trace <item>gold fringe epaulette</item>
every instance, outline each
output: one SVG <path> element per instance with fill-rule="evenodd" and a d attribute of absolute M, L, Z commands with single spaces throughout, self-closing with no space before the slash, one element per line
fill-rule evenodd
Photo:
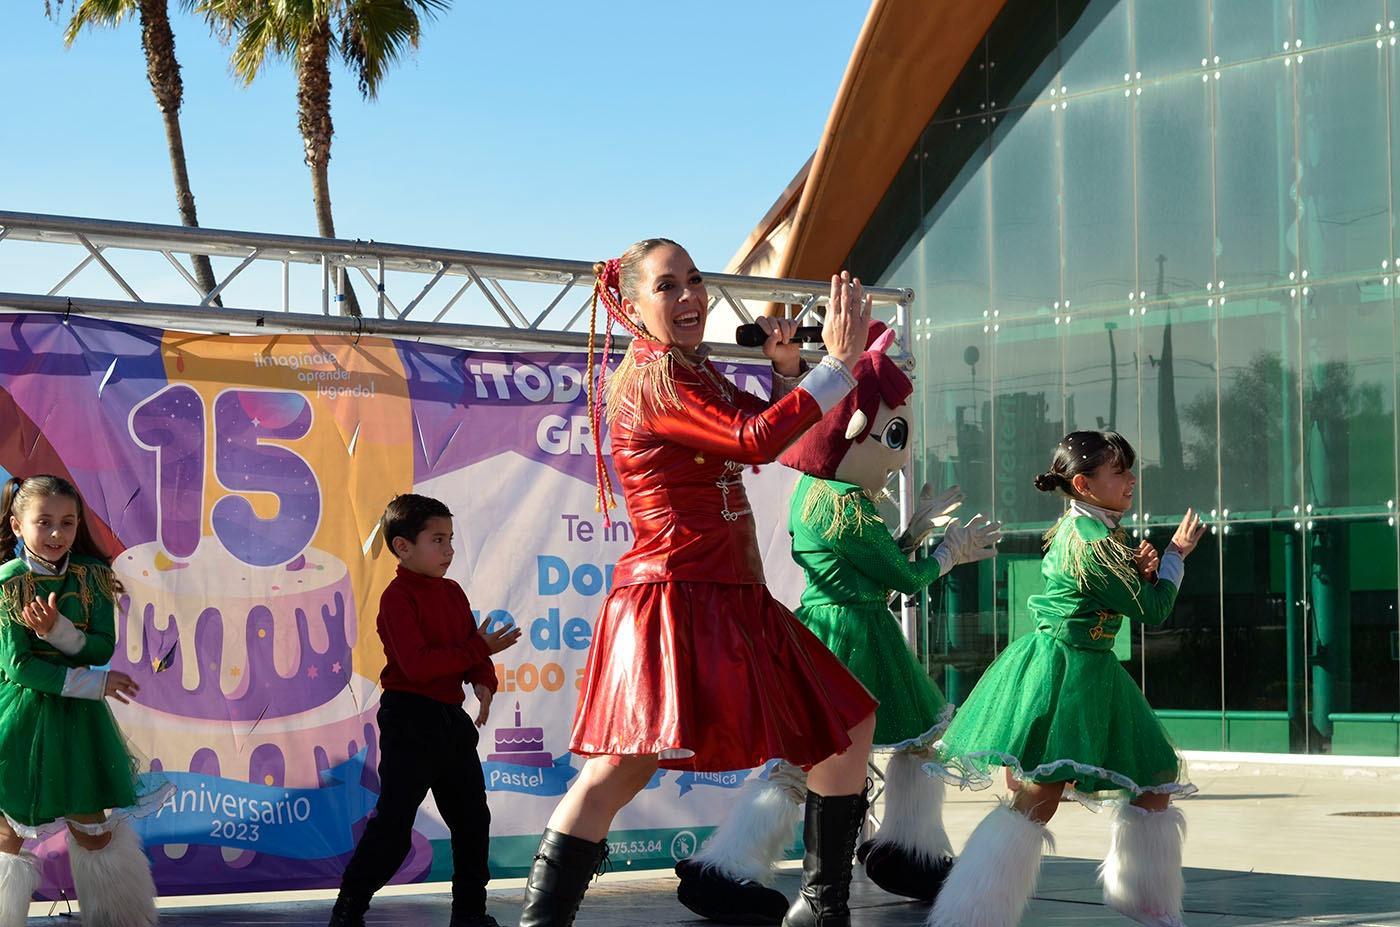
<path fill-rule="evenodd" d="M 97 595 L 115 604 L 117 596 L 120 591 L 120 585 L 115 578 L 113 570 L 108 566 L 101 564 L 91 564 L 89 568 L 90 581 L 95 590 Z"/>
<path fill-rule="evenodd" d="M 802 507 L 801 518 L 804 523 L 813 524 L 826 523 L 821 535 L 828 540 L 851 534 L 861 536 L 867 526 L 878 525 L 885 531 L 883 520 L 877 512 L 869 510 L 857 493 L 839 493 L 829 482 L 814 479 L 810 485 Z"/>
<path fill-rule="evenodd" d="M 1082 517 L 1071 511 L 1064 514 L 1044 535 L 1046 549 L 1062 529 L 1070 532 L 1065 541 L 1064 565 L 1066 573 L 1073 579 L 1080 590 L 1084 590 L 1090 575 L 1115 579 L 1127 588 L 1136 600 L 1140 587 L 1140 580 L 1133 563 L 1133 552 L 1125 542 L 1125 536 L 1121 528 L 1109 532 L 1105 537 L 1090 541 L 1084 538 L 1073 524 L 1075 518 Z"/>
<path fill-rule="evenodd" d="M 25 604 L 33 600 L 37 595 L 33 573 L 26 571 L 0 585 L 0 614 L 0 618 L 19 624 L 23 624 L 21 615 Z"/>
<path fill-rule="evenodd" d="M 622 360 L 607 378 L 605 407 L 606 421 L 611 425 L 626 405 L 632 405 L 638 415 L 645 416 L 649 411 L 660 410 L 664 404 L 680 410 L 682 404 L 674 382 L 676 352 L 670 351 L 645 364 L 637 363 L 633 349 L 630 345 Z"/>

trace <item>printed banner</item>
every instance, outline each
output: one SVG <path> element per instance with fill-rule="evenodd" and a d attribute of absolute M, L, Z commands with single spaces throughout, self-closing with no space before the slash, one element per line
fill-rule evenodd
<path fill-rule="evenodd" d="M 500 687 L 480 744 L 492 811 L 492 870 L 497 877 L 524 874 L 548 816 L 582 765 L 566 748 L 580 678 L 614 562 L 632 541 L 625 510 L 607 526 L 594 511 L 592 440 L 584 393 L 585 357 L 576 353 L 492 353 L 375 338 L 205 335 L 43 315 L 4 315 L 0 325 L 0 476 L 57 473 L 77 484 L 122 585 L 113 668 L 131 674 L 142 687 L 136 704 L 111 706 L 126 737 L 176 788 L 158 812 L 139 821 L 162 895 L 335 886 L 378 793 L 376 714 L 383 654 L 375 628 L 378 600 L 396 565 L 375 531 L 383 506 L 396 493 L 412 491 L 441 498 L 454 513 L 457 555 L 449 574 L 467 590 L 479 621 L 520 625 L 522 642 L 496 657 Z M 754 771 L 708 774 L 661 772 L 615 822 L 614 866 L 667 866 L 695 851 Z M 794 474 L 774 465 L 747 476 L 774 593 L 792 605 L 802 582 L 788 555 L 784 517 Z M 438 880 L 450 873 L 447 833 L 429 798 L 397 882 Z M 62 834 L 39 844 L 47 897 L 73 896 Z M 766 368 L 729 366 L 724 373 L 745 390 L 766 394 Z"/>

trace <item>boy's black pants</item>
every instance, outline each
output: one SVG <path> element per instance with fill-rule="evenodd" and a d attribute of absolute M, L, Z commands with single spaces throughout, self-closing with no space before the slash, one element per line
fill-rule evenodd
<path fill-rule="evenodd" d="M 378 710 L 380 797 L 342 878 L 341 893 L 366 900 L 390 881 L 410 852 L 412 828 L 418 810 L 429 789 L 450 832 L 453 862 L 453 909 L 459 916 L 485 913 L 490 818 L 483 774 L 477 752 L 478 730 L 463 708 L 411 693 L 385 691 Z"/>

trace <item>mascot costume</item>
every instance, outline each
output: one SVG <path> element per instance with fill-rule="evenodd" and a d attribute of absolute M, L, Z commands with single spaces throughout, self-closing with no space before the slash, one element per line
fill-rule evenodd
<path fill-rule="evenodd" d="M 914 595 L 959 564 L 990 558 L 1000 534 L 999 525 L 976 516 L 964 525 L 949 520 L 962 498 L 956 487 L 938 496 L 926 485 L 906 531 L 895 539 L 875 505 L 892 476 L 909 458 L 909 400 L 914 385 L 894 352 L 894 333 L 877 322 L 870 325 L 871 344 L 855 367 L 856 389 L 779 459 L 802 473 L 790 504 L 789 525 L 794 557 L 807 577 L 797 617 L 814 632 L 879 700 L 874 745 L 893 754 L 885 772 L 885 812 L 875 836 L 861 845 L 857 854 L 869 878 L 890 893 L 932 901 L 952 864 L 952 849 L 942 823 L 943 783 L 922 771 L 930 747 L 947 725 L 953 710 L 908 645 L 889 605 L 892 593 Z M 725 923 L 779 924 L 790 903 L 771 886 L 775 861 L 794 838 L 806 793 L 806 775 L 801 769 L 781 761 L 745 786 L 738 805 L 697 855 L 677 865 L 679 900 L 697 915 Z M 928 558 L 909 559 L 941 524 L 949 524 L 943 541 Z"/>

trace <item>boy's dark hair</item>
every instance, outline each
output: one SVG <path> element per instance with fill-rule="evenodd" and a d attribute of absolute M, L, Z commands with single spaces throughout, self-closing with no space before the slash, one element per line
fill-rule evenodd
<path fill-rule="evenodd" d="M 1037 489 L 1043 492 L 1060 492 L 1073 497 L 1072 479 L 1077 475 L 1091 473 L 1107 463 L 1128 470 L 1135 464 L 1135 451 L 1125 438 L 1113 431 L 1077 431 L 1067 435 L 1056 447 L 1049 470 L 1036 476 L 1034 482 Z"/>
<path fill-rule="evenodd" d="M 421 495 L 408 493 L 395 496 L 388 504 L 380 520 L 385 543 L 393 553 L 393 539 L 401 537 L 413 544 L 429 519 L 436 517 L 453 518 L 452 513 L 444 503 L 437 499 Z"/>

